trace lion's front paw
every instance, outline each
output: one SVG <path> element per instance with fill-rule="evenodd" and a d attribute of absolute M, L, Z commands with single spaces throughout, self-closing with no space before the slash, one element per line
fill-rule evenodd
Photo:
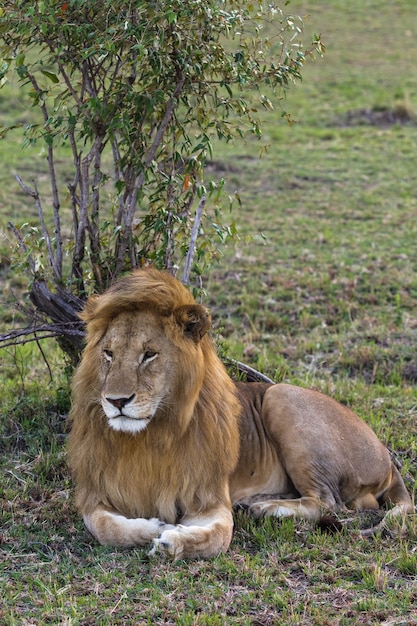
<path fill-rule="evenodd" d="M 167 526 L 164 522 L 157 518 L 153 518 L 149 519 L 140 519 L 128 520 L 133 526 L 136 522 L 140 526 L 142 533 L 147 534 L 151 540 L 160 536 Z"/>
<path fill-rule="evenodd" d="M 158 538 L 153 539 L 153 546 L 149 553 L 150 556 L 154 556 L 158 554 L 175 560 L 181 558 L 184 548 L 184 539 L 181 533 L 172 526 L 170 530 L 166 529 Z M 170 525 L 166 525 L 168 529 Z"/>

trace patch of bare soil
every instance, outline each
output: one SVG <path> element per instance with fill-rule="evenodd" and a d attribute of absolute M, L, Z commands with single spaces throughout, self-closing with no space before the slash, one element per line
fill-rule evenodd
<path fill-rule="evenodd" d="M 388 127 L 394 125 L 417 125 L 417 120 L 416 115 L 403 105 L 399 105 L 391 108 L 389 107 L 374 108 L 370 109 L 365 108 L 361 109 L 349 110 L 346 114 L 340 121 L 342 126 L 350 126 L 367 125 L 383 127 Z"/>

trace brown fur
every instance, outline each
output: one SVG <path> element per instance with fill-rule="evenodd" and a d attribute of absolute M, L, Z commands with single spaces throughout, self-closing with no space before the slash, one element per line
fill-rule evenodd
<path fill-rule="evenodd" d="M 389 453 L 367 424 L 348 408 L 321 393 L 287 384 L 238 383 L 238 395 L 243 407 L 243 418 L 240 423 L 241 439 L 252 444 L 241 446 L 239 463 L 230 481 L 230 488 L 233 502 L 248 506 L 252 515 L 297 516 L 318 521 L 324 511 L 376 509 L 381 505 L 394 506 L 386 516 L 393 517 L 412 513 L 414 509 L 399 472 L 390 460 Z M 385 519 L 379 526 L 362 531 L 366 537 L 384 527 Z"/>
<path fill-rule="evenodd" d="M 371 430 L 353 413 L 324 395 L 287 385 L 239 384 L 236 389 L 226 372 L 207 333 L 210 326 L 209 316 L 184 286 L 167 273 L 146 268 L 121 279 L 103 295 L 90 298 L 81 317 L 87 322 L 87 346 L 73 381 L 73 401 L 68 453 L 76 484 L 76 502 L 88 528 L 100 542 L 121 545 L 142 545 L 153 540 L 154 550 L 174 557 L 210 556 L 228 548 L 232 534 L 232 501 L 247 504 L 254 515 L 300 515 L 316 519 L 323 508 L 378 506 L 378 500 L 395 504 L 396 513 L 409 513 L 413 507 L 399 474 L 390 461 L 387 452 Z"/>

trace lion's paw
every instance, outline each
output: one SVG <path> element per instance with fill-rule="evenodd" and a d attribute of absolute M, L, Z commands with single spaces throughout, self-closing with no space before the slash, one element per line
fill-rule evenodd
<path fill-rule="evenodd" d="M 173 559 L 180 559 L 182 555 L 184 546 L 182 534 L 172 526 L 166 525 L 167 529 L 163 531 L 160 537 L 153 539 L 153 547 L 149 552 L 149 556 L 161 555 Z"/>
<path fill-rule="evenodd" d="M 279 505 L 278 503 L 260 502 L 251 505 L 249 509 L 249 513 L 256 518 L 260 518 L 265 516 L 286 517 L 290 517 L 294 515 L 294 510 L 286 506 Z"/>
<path fill-rule="evenodd" d="M 175 525 L 169 524 L 164 521 L 159 519 L 160 518 L 152 518 L 148 520 L 150 523 L 154 524 L 156 530 L 158 531 L 156 536 L 160 536 L 164 531 L 169 530 L 175 529 L 176 527 Z"/>
<path fill-rule="evenodd" d="M 138 518 L 136 519 L 129 519 L 127 522 L 131 528 L 136 528 L 140 531 L 143 536 L 152 539 L 159 537 L 163 531 L 167 528 L 171 527 L 164 522 L 157 518 L 153 518 L 147 519 Z"/>
<path fill-rule="evenodd" d="M 250 506 L 248 511 L 250 515 L 256 518 L 260 518 L 264 516 L 265 514 L 265 509 L 262 503 L 258 503 Z"/>
<path fill-rule="evenodd" d="M 162 531 L 163 525 L 164 527 L 164 522 L 157 518 L 151 518 L 147 520 L 146 520 L 149 526 L 149 531 L 153 530 L 159 536 Z"/>

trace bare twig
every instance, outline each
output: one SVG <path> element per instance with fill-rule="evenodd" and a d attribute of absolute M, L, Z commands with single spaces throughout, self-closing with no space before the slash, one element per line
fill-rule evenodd
<path fill-rule="evenodd" d="M 167 240 L 165 254 L 165 265 L 167 270 L 171 273 L 173 273 L 173 258 L 175 242 L 174 239 L 174 228 L 173 221 L 175 197 L 175 190 L 172 181 L 168 187 L 168 214 L 166 220 L 166 232 Z M 171 165 L 170 179 L 173 180 L 175 176 L 176 170 L 175 160 L 173 158 Z"/>
<path fill-rule="evenodd" d="M 58 188 L 56 178 L 53 147 L 52 144 L 48 143 L 48 154 L 47 158 L 49 171 L 49 176 L 53 200 L 53 209 L 55 229 L 56 245 L 56 253 L 54 254 L 50 245 L 50 237 L 43 218 L 43 211 L 37 190 L 35 185 L 35 191 L 37 196 L 31 195 L 35 198 L 44 236 L 48 246 L 48 251 L 50 258 L 51 265 L 58 280 L 62 280 L 62 238 L 60 220 L 60 205 Z M 39 105 L 43 116 L 45 129 L 48 130 L 49 124 L 49 113 L 45 98 L 43 96 L 44 92 L 38 83 L 33 73 L 28 73 L 29 80 L 39 97 Z M 18 179 L 19 184 L 22 186 L 21 180 Z"/>
<path fill-rule="evenodd" d="M 239 372 L 244 373 L 248 382 L 263 382 L 273 384 L 275 384 L 275 381 L 253 368 L 239 361 L 226 356 L 224 357 L 226 361 L 235 365 Z"/>
<path fill-rule="evenodd" d="M 50 262 L 56 278 L 60 281 L 62 277 L 60 268 L 57 265 L 55 255 L 53 251 L 51 239 L 44 218 L 43 209 L 38 191 L 36 185 L 33 189 L 24 184 L 20 176 L 16 176 L 16 179 L 23 191 L 34 198 L 38 213 L 39 220 L 42 228 L 42 233 L 46 243 Z"/>
<path fill-rule="evenodd" d="M 185 76 L 180 75 L 179 79 L 171 97 L 167 103 L 164 115 L 157 130 L 153 141 L 145 156 L 144 166 L 138 177 L 133 198 L 137 200 L 137 195 L 138 191 L 143 184 L 146 170 L 150 165 L 154 159 L 158 148 L 162 141 L 167 127 L 171 120 L 177 103 L 177 100 L 183 88 L 185 81 Z"/>
<path fill-rule="evenodd" d="M 81 178 L 81 154 L 78 150 L 75 135 L 73 129 L 69 129 L 68 134 L 71 146 L 75 171 L 74 181 L 68 185 L 70 193 L 73 222 L 74 236 L 75 242 L 84 235 L 85 240 L 85 231 L 80 228 L 80 209 L 81 203 L 79 195 L 77 193 Z M 78 295 L 84 291 L 84 286 L 83 277 L 81 269 L 81 259 L 79 253 L 80 245 L 76 244 L 72 258 L 71 283 L 74 278 Z"/>
<path fill-rule="evenodd" d="M 198 236 L 198 233 L 205 204 L 207 196 L 203 195 L 200 200 L 197 208 L 192 230 L 188 249 L 186 257 L 185 262 L 182 280 L 183 284 L 188 285 L 196 245 Z"/>
<path fill-rule="evenodd" d="M 10 222 L 7 224 L 12 231 L 23 251 L 27 257 L 31 270 L 34 274 L 36 271 L 36 264 L 32 256 L 29 252 L 27 247 L 21 235 L 19 230 L 17 229 L 15 225 Z"/>
<path fill-rule="evenodd" d="M 53 209 L 55 229 L 56 252 L 55 257 L 56 270 L 58 275 L 59 280 L 62 280 L 62 263 L 63 259 L 62 244 L 62 237 L 60 217 L 60 205 L 58 187 L 56 178 L 53 147 L 48 145 L 48 162 L 53 201 Z"/>
<path fill-rule="evenodd" d="M 72 262 L 72 269 L 71 274 L 76 279 L 78 293 L 84 292 L 84 284 L 82 266 L 82 262 L 84 258 L 86 233 L 88 222 L 89 194 L 89 169 L 93 155 L 93 149 L 88 153 L 83 159 L 79 155 L 77 164 L 78 170 L 78 183 L 80 188 L 78 224 L 74 237 L 75 241 Z M 75 194 L 75 190 L 72 192 Z"/>
<path fill-rule="evenodd" d="M 65 335 L 74 337 L 85 338 L 85 333 L 81 327 L 81 323 L 43 324 L 40 326 L 34 325 L 14 330 L 0 335 L 0 348 L 5 348 L 11 346 L 20 345 L 49 338 L 61 337 Z"/>
<path fill-rule="evenodd" d="M 104 289 L 102 272 L 101 271 L 101 247 L 99 222 L 100 216 L 100 186 L 102 177 L 101 168 L 101 160 L 104 143 L 103 141 L 96 141 L 94 145 L 94 152 L 93 156 L 94 162 L 94 167 L 92 191 L 91 216 L 88 225 L 88 230 L 90 239 L 91 255 L 91 261 L 95 279 L 96 287 L 99 292 Z"/>
<path fill-rule="evenodd" d="M 78 108 L 81 109 L 83 105 L 84 95 L 85 81 L 85 77 L 83 72 L 83 81 L 81 89 L 81 95 L 79 96 L 67 71 L 63 63 L 59 61 L 59 57 L 57 56 L 56 60 L 59 71 L 62 76 L 67 87 Z M 84 114 L 92 121 L 88 108 L 84 109 Z"/>
<path fill-rule="evenodd" d="M 174 273 L 173 257 L 174 249 L 174 239 L 173 216 L 173 210 L 174 209 L 170 208 L 166 220 L 166 232 L 167 240 L 165 252 L 165 266 L 168 272 L 172 274 Z"/>
<path fill-rule="evenodd" d="M 48 370 L 50 382 L 52 383 L 53 379 L 52 371 L 49 363 L 41 344 L 40 339 L 35 330 L 34 335 L 34 340 L 45 364 Z"/>

